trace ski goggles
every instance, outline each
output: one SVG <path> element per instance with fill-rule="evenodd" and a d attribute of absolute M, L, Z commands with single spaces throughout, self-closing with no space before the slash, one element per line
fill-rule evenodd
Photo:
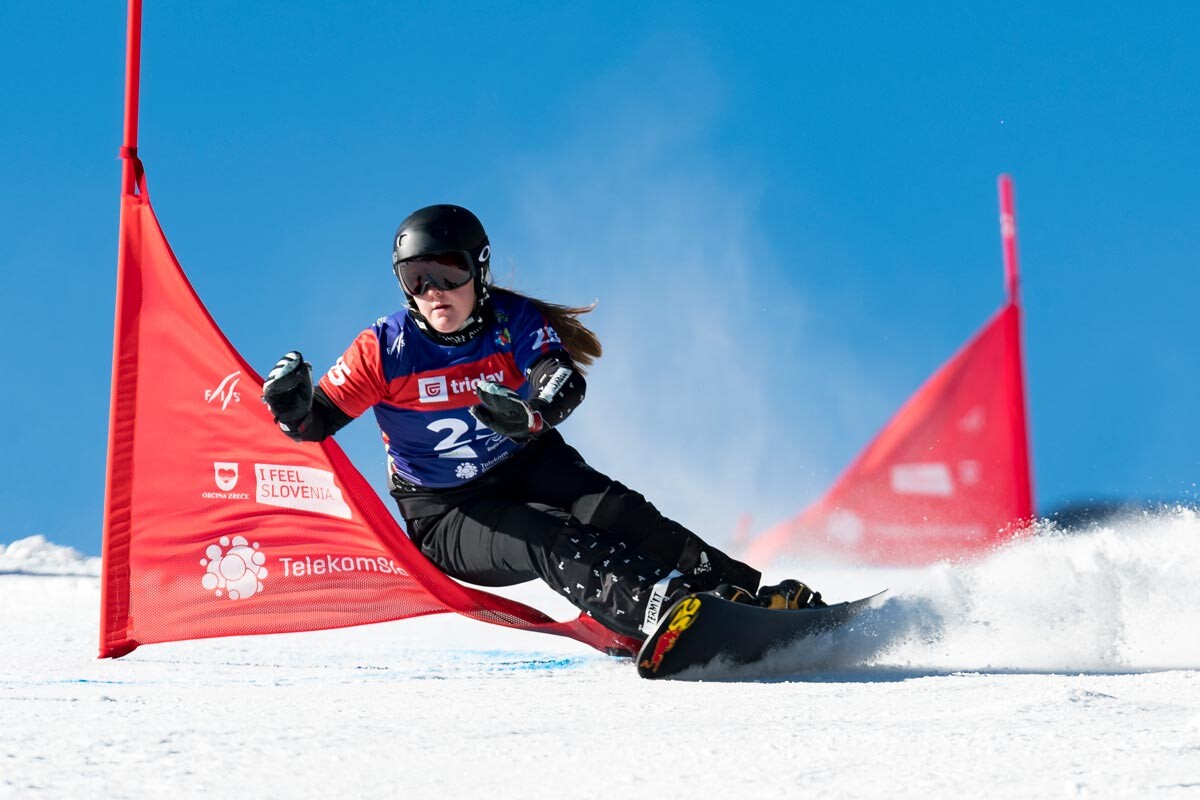
<path fill-rule="evenodd" d="M 410 259 L 395 264 L 395 271 L 404 291 L 413 296 L 420 296 L 431 288 L 447 291 L 459 288 L 474 278 L 474 269 L 469 259 L 463 253 L 451 252 Z"/>

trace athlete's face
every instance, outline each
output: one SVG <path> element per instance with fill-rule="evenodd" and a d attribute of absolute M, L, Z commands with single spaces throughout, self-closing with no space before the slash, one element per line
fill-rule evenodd
<path fill-rule="evenodd" d="M 476 301 L 474 281 L 470 281 L 452 290 L 439 289 L 431 285 L 421 294 L 413 296 L 419 312 L 438 333 L 451 333 L 457 331 L 470 316 Z"/>

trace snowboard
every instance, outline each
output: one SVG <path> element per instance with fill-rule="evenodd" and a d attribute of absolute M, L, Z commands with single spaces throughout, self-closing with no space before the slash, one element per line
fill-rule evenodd
<path fill-rule="evenodd" d="M 748 665 L 761 661 L 770 651 L 785 647 L 799 640 L 838 628 L 866 609 L 873 600 L 883 594 L 883 591 L 869 597 L 819 608 L 791 610 L 772 610 L 726 600 L 711 594 L 691 594 L 677 601 L 667 612 L 657 629 L 641 646 L 637 659 L 638 675 L 647 679 L 670 678 L 692 667 L 703 666 L 718 658 L 729 664 Z"/>

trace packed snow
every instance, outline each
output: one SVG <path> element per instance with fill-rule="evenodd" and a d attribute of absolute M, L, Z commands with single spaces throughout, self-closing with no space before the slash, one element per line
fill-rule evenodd
<path fill-rule="evenodd" d="M 885 599 L 848 629 L 804 643 L 774 660 L 775 676 L 750 682 L 731 669 L 710 670 L 689 682 L 640 681 L 629 661 L 611 659 L 566 639 L 512 631 L 449 615 L 325 632 L 148 645 L 119 660 L 98 660 L 99 562 L 35 536 L 0 546 L 0 614 L 6 643 L 0 664 L 0 796 L 357 797 L 452 796 L 671 797 L 1200 797 L 1200 608 L 1193 591 L 1200 571 L 1200 517 L 1179 508 L 1081 532 L 1042 530 L 979 561 L 900 570 L 816 564 L 775 568 L 767 577 L 801 576 L 838 601 L 889 588 Z M 565 618 L 571 610 L 550 591 L 528 584 L 510 593 Z"/>

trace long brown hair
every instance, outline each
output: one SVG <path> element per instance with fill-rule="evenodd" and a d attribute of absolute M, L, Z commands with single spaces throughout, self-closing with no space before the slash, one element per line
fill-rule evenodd
<path fill-rule="evenodd" d="M 560 338 L 562 343 L 581 373 L 585 372 L 584 368 L 593 364 L 602 354 L 602 347 L 597 335 L 578 319 L 580 315 L 591 312 L 596 307 L 595 303 L 580 307 L 562 305 L 540 300 L 510 289 L 494 286 L 487 287 L 490 293 L 502 292 L 522 298 L 532 303 L 547 320 Z"/>

